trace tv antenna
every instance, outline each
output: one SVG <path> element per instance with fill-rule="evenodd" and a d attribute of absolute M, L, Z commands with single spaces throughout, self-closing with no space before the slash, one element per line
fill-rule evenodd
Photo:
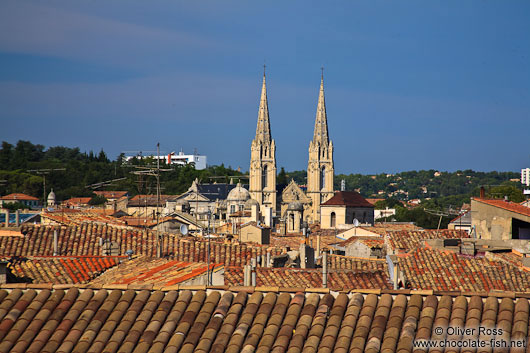
<path fill-rule="evenodd" d="M 27 170 L 28 173 L 33 173 L 44 176 L 43 177 L 43 207 L 45 207 L 47 199 L 46 190 L 46 175 L 56 171 L 66 171 L 66 168 L 57 168 L 53 169 L 47 168 L 49 169 L 35 169 Z"/>

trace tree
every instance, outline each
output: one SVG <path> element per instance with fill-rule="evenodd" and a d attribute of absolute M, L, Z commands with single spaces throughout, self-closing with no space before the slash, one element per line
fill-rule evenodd
<path fill-rule="evenodd" d="M 277 184 L 282 185 L 286 185 L 288 184 L 287 175 L 285 171 L 284 167 L 281 167 L 280 173 L 278 175 L 277 180 Z"/>

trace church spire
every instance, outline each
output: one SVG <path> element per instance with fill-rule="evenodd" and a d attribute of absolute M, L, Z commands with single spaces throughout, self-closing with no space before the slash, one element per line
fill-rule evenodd
<path fill-rule="evenodd" d="M 266 66 L 264 65 L 263 79 L 261 95 L 256 132 L 255 140 L 266 144 L 270 144 L 271 142 L 270 124 L 269 117 L 268 105 L 266 87 L 266 81 L 265 70 Z"/>
<path fill-rule="evenodd" d="M 324 90 L 324 82 L 323 73 L 324 69 L 322 66 L 321 82 L 319 95 L 316 116 L 314 132 L 313 142 L 319 142 L 327 145 L 329 142 L 327 120 L 327 116 L 325 103 Z"/>

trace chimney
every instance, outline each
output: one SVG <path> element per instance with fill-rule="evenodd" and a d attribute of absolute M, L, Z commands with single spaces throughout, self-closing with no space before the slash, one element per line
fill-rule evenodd
<path fill-rule="evenodd" d="M 8 262 L 4 261 L 0 261 L 0 284 L 3 284 L 7 283 L 7 268 Z"/>
<path fill-rule="evenodd" d="M 251 281 L 250 279 L 251 275 L 251 266 L 249 265 L 244 265 L 243 270 L 243 285 L 245 286 L 249 286 Z"/>
<path fill-rule="evenodd" d="M 53 254 L 54 256 L 58 256 L 58 237 L 57 230 L 54 230 L 53 239 Z"/>
<path fill-rule="evenodd" d="M 6 228 L 9 227 L 9 218 L 10 214 L 9 210 L 6 209 L 5 214 L 5 226 Z"/>
<path fill-rule="evenodd" d="M 256 285 L 256 259 L 252 258 L 251 261 L 251 286 L 255 287 Z"/>
<path fill-rule="evenodd" d="M 327 288 L 327 270 L 328 272 L 327 265 L 327 251 L 325 251 L 324 253 L 323 251 L 322 266 L 322 284 L 323 288 Z"/>
<path fill-rule="evenodd" d="M 480 198 L 483 198 L 481 199 L 485 198 L 485 190 L 483 186 L 481 186 L 480 189 Z"/>

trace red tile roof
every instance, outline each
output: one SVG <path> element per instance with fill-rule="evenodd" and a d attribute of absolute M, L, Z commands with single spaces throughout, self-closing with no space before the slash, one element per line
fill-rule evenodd
<path fill-rule="evenodd" d="M 13 194 L 9 194 L 2 197 L 0 197 L 1 200 L 6 200 L 10 201 L 15 200 L 34 201 L 38 201 L 39 199 L 35 197 L 21 193 L 11 193 Z"/>
<path fill-rule="evenodd" d="M 469 238 L 469 234 L 467 232 L 460 230 L 450 230 L 445 229 L 441 230 L 433 230 L 411 231 L 398 231 L 388 232 L 386 236 L 387 240 L 387 245 L 397 253 L 400 252 L 408 252 L 424 244 L 425 240 L 430 239 L 457 238 Z"/>
<path fill-rule="evenodd" d="M 374 206 L 358 193 L 354 191 L 340 191 L 335 193 L 333 197 L 321 205 L 324 206 L 338 206 L 359 207 L 366 207 L 373 208 Z"/>
<path fill-rule="evenodd" d="M 122 197 L 127 195 L 128 192 L 126 191 L 94 191 L 94 194 L 105 197 L 107 199 L 118 199 Z"/>
<path fill-rule="evenodd" d="M 412 295 L 406 291 L 395 292 L 384 290 L 377 294 L 343 293 L 329 293 L 321 296 L 316 293 L 232 292 L 212 289 L 207 292 L 184 290 L 174 291 L 84 289 L 71 288 L 67 290 L 25 289 L 0 290 L 0 351 L 5 352 L 170 352 L 349 352 L 412 352 L 414 340 L 425 340 L 457 342 L 467 339 L 477 342 L 477 337 L 470 336 L 437 334 L 437 327 L 478 327 L 478 323 L 487 327 L 503 328 L 504 335 L 496 336 L 497 342 L 525 341 L 528 333 L 529 314 L 527 298 L 507 293 L 504 298 L 472 296 Z M 488 335 L 479 337 L 485 342 L 496 337 Z"/>
<path fill-rule="evenodd" d="M 482 257 L 468 257 L 453 252 L 424 248 L 417 248 L 411 253 L 404 255 L 400 255 L 399 264 L 400 269 L 411 283 L 413 289 L 429 289 L 446 291 L 451 290 L 474 291 L 487 291 L 494 290 L 526 292 L 530 291 L 530 272 L 525 271 L 518 267 L 501 261 L 492 261 Z"/>
<path fill-rule="evenodd" d="M 382 270 L 387 271 L 387 263 L 385 259 L 379 259 L 365 258 L 355 257 L 336 255 L 328 255 L 328 268 L 333 269 L 361 270 Z"/>
<path fill-rule="evenodd" d="M 520 214 L 530 217 L 530 208 L 522 205 L 518 203 L 509 202 L 501 199 L 489 199 L 477 198 L 473 198 L 475 201 L 483 203 L 506 210 Z"/>
<path fill-rule="evenodd" d="M 128 250 L 133 250 L 135 255 L 155 256 L 157 252 L 157 244 L 156 233 L 151 231 L 142 231 L 134 228 L 120 227 L 115 227 L 103 224 L 92 224 L 84 223 L 79 225 L 64 227 L 25 225 L 20 230 L 27 233 L 24 237 L 0 236 L 0 256 L 49 256 L 53 254 L 53 236 L 54 230 L 58 230 L 58 243 L 59 253 L 64 256 L 95 255 L 102 255 L 102 249 L 99 242 L 100 238 L 118 244 L 119 254 L 124 254 Z M 231 265 L 244 265 L 257 256 L 266 256 L 268 251 L 272 256 L 281 254 L 283 250 L 279 248 L 256 245 L 232 243 L 225 243 L 211 240 L 211 262 L 216 263 L 225 263 Z M 188 262 L 207 262 L 207 240 L 188 237 L 184 238 L 168 234 L 162 234 L 163 254 L 174 257 L 176 260 Z"/>
<path fill-rule="evenodd" d="M 256 286 L 267 286 L 297 288 L 315 288 L 322 287 L 322 269 L 276 268 L 268 268 L 260 267 L 256 269 Z M 331 270 L 328 274 L 328 287 L 335 290 L 350 289 L 390 289 L 391 287 L 386 271 L 376 270 L 360 271 L 362 270 Z M 243 286 L 243 267 L 227 267 L 225 270 L 225 284 L 233 286 Z"/>
<path fill-rule="evenodd" d="M 89 197 L 74 197 L 61 202 L 65 205 L 69 205 L 73 206 L 78 205 L 88 205 L 89 201 L 93 198 Z"/>
<path fill-rule="evenodd" d="M 140 257 L 123 263 L 106 272 L 102 275 L 92 281 L 93 284 L 143 284 L 154 284 L 158 285 L 169 286 L 181 283 L 206 273 L 207 263 L 193 263 L 161 258 Z M 210 264 L 210 270 L 215 270 L 221 266 L 218 264 Z"/>
<path fill-rule="evenodd" d="M 41 257 L 17 258 L 10 259 L 8 267 L 14 276 L 21 280 L 28 280 L 32 283 L 73 284 L 76 283 L 85 283 L 91 280 L 109 268 L 117 265 L 121 259 L 127 257 L 103 256 L 43 256 Z"/>

